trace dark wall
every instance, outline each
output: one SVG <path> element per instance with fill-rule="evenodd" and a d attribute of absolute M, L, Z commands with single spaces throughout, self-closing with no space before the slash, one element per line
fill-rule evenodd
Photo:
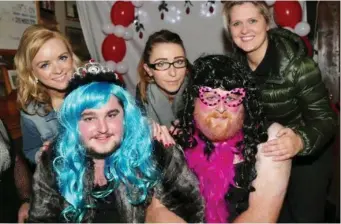
<path fill-rule="evenodd" d="M 311 30 L 309 34 L 308 35 L 309 40 L 312 41 L 313 41 L 314 37 L 314 29 L 316 25 L 316 11 L 317 2 L 319 1 L 306 1 L 307 13 L 307 21 L 311 27 Z"/>

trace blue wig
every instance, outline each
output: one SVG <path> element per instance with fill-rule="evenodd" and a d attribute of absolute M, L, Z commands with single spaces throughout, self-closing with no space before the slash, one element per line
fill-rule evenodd
<path fill-rule="evenodd" d="M 60 133 L 56 146 L 56 157 L 53 162 L 54 169 L 57 174 L 58 186 L 61 194 L 69 204 L 67 208 L 63 210 L 62 214 L 65 219 L 72 217 L 70 221 L 77 222 L 81 221 L 87 209 L 94 205 L 87 205 L 85 201 L 84 176 L 87 166 L 86 152 L 81 141 L 78 122 L 81 118 L 82 112 L 87 109 L 97 109 L 103 107 L 109 100 L 113 96 L 117 97 L 123 108 L 124 114 L 124 130 L 123 139 L 118 149 L 111 155 L 105 159 L 105 174 L 110 186 L 99 194 L 94 194 L 91 196 L 99 198 L 104 197 L 111 193 L 118 184 L 122 183 L 125 185 L 130 203 L 137 204 L 143 202 L 146 198 L 149 189 L 155 185 L 158 174 L 156 166 L 152 161 L 152 140 L 151 131 L 147 120 L 136 105 L 134 100 L 129 93 L 120 86 L 106 82 L 92 82 L 92 83 L 81 86 L 70 93 L 65 99 L 62 105 L 59 113 Z"/>

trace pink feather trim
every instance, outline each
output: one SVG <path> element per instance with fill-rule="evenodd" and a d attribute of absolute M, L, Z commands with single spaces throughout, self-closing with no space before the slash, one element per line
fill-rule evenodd
<path fill-rule="evenodd" d="M 242 132 L 239 132 L 232 138 L 224 142 L 216 143 L 215 147 L 208 160 L 204 153 L 205 143 L 196 135 L 195 137 L 198 143 L 196 147 L 192 149 L 187 149 L 185 152 L 187 162 L 189 166 L 194 172 L 196 174 L 200 184 L 200 190 L 205 200 L 205 211 L 206 221 L 210 223 L 226 223 L 229 214 L 227 210 L 227 206 L 224 197 L 227 192 L 228 192 L 230 184 L 234 185 L 234 176 L 235 172 L 233 163 L 236 152 L 237 154 L 236 143 L 242 140 L 243 136 Z"/>

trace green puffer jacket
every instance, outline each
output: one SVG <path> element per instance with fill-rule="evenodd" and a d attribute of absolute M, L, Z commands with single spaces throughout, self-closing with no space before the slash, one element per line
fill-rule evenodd
<path fill-rule="evenodd" d="M 299 36 L 287 30 L 278 28 L 268 31 L 269 45 L 265 56 L 261 64 L 262 68 L 257 68 L 253 75 L 260 88 L 265 112 L 267 119 L 271 122 L 277 122 L 291 128 L 302 137 L 304 144 L 304 148 L 298 155 L 302 156 L 311 155 L 315 155 L 326 149 L 326 145 L 331 139 L 336 131 L 336 115 L 331 109 L 327 91 L 321 77 L 320 71 L 317 64 L 313 60 L 307 56 L 306 49 L 304 43 Z"/>

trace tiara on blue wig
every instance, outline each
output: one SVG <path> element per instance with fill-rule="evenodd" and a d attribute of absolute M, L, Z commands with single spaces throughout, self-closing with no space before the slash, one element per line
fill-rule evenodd
<path fill-rule="evenodd" d="M 76 71 L 73 75 L 72 79 L 70 81 L 66 91 L 66 96 L 71 92 L 81 86 L 94 82 L 106 82 L 114 84 L 121 87 L 125 88 L 125 84 L 119 79 L 117 74 L 105 67 L 98 63 L 93 62 L 95 61 L 89 60 L 91 61 L 84 66 L 85 67 L 80 67 L 76 69 Z"/>
<path fill-rule="evenodd" d="M 128 198 L 131 204 L 143 203 L 146 199 L 149 191 L 155 184 L 158 176 L 156 165 L 152 161 L 152 140 L 151 131 L 147 120 L 143 115 L 132 96 L 122 87 L 123 85 L 113 73 L 101 71 L 95 74 L 90 72 L 80 76 L 74 76 L 69 85 L 67 91 L 67 95 L 60 109 L 59 114 L 60 132 L 56 145 L 56 157 L 53 162 L 54 169 L 57 174 L 57 180 L 59 191 L 69 205 L 62 212 L 63 217 L 68 221 L 77 222 L 81 222 L 87 210 L 95 206 L 86 203 L 86 197 L 103 198 L 110 194 L 118 185 L 122 184 L 125 186 Z M 105 159 L 105 175 L 109 183 L 107 189 L 100 192 L 91 192 L 91 195 L 86 195 L 85 185 L 82 180 L 86 180 L 89 178 L 84 178 L 88 164 L 84 149 L 79 137 L 78 124 L 82 113 L 85 109 L 100 108 L 106 104 L 112 96 L 116 96 L 122 106 L 124 113 L 124 132 L 122 141 L 118 149 L 112 154 Z"/>

